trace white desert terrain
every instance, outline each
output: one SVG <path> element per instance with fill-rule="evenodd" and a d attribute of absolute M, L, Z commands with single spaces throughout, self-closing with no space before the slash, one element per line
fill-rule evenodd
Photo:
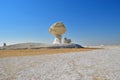
<path fill-rule="evenodd" d="M 106 46 L 108 47 L 104 47 L 104 49 L 99 49 L 90 51 L 78 52 L 72 52 L 68 54 L 60 53 L 62 54 L 50 54 L 40 55 L 28 56 L 10 57 L 6 57 L 0 58 L 0 80 L 120 80 L 120 46 Z"/>

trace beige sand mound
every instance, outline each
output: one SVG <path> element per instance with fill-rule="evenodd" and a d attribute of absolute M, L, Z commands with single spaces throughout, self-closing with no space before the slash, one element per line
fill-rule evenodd
<path fill-rule="evenodd" d="M 35 55 L 48 54 L 62 53 L 74 52 L 87 51 L 97 49 L 95 48 L 62 48 L 60 49 L 33 49 L 19 50 L 0 50 L 0 57 L 9 57 L 18 56 L 22 56 Z"/>

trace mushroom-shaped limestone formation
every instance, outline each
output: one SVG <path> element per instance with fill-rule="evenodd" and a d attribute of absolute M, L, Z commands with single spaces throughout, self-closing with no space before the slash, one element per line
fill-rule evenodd
<path fill-rule="evenodd" d="M 56 38 L 55 39 L 53 43 L 54 44 L 61 44 L 62 34 L 64 34 L 66 31 L 66 29 L 63 23 L 59 22 L 56 23 L 53 23 L 55 24 L 51 25 L 49 29 L 49 33 L 53 34 Z"/>

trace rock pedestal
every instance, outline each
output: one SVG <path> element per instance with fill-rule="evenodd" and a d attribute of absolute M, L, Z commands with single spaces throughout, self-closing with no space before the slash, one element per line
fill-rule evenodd
<path fill-rule="evenodd" d="M 54 38 L 53 44 L 61 44 L 62 43 L 61 39 L 62 39 L 61 35 L 56 35 L 55 40 Z"/>

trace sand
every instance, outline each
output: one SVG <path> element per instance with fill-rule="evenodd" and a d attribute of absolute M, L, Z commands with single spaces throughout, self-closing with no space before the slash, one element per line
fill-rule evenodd
<path fill-rule="evenodd" d="M 37 55 L 50 54 L 55 54 L 62 53 L 75 52 L 87 51 L 96 49 L 98 48 L 62 48 L 60 49 L 33 49 L 19 50 L 0 50 L 0 58 L 5 57 L 9 57 L 20 56 L 24 56 Z"/>
<path fill-rule="evenodd" d="M 72 52 L 65 54 L 54 54 L 38 55 L 30 56 L 8 57 L 0 58 L 0 80 L 120 80 L 120 47 L 105 47 L 107 48 L 94 50 L 79 52 Z"/>

